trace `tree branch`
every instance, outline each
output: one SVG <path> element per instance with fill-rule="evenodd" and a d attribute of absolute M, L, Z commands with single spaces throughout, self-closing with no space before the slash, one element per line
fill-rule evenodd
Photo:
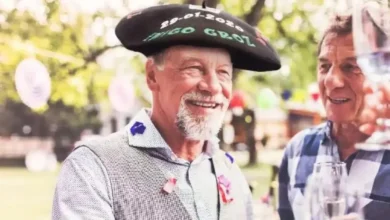
<path fill-rule="evenodd" d="M 260 20 L 262 16 L 262 9 L 264 8 L 265 0 L 257 0 L 255 4 L 254 4 L 249 12 L 245 15 L 244 16 L 245 21 L 250 25 L 253 26 L 257 26 L 257 25 Z"/>
<path fill-rule="evenodd" d="M 311 43 L 315 44 L 317 43 L 315 38 L 314 33 L 309 33 L 306 40 L 304 41 L 299 41 L 295 38 L 289 35 L 287 31 L 285 29 L 283 25 L 283 22 L 287 19 L 288 19 L 295 15 L 292 13 L 285 15 L 281 21 L 277 22 L 276 21 L 276 26 L 277 30 L 283 38 L 287 39 L 289 45 L 296 44 L 301 47 L 304 47 Z M 303 11 L 298 11 L 297 13 L 304 19 L 308 19 L 308 18 L 304 13 Z"/>
<path fill-rule="evenodd" d="M 92 51 L 85 57 L 84 58 L 85 61 L 84 64 L 78 67 L 69 70 L 69 75 L 74 75 L 76 72 L 86 68 L 89 63 L 96 62 L 97 58 L 107 51 L 111 49 L 117 48 L 123 46 L 121 45 L 115 45 L 113 46 L 106 46 L 98 49 L 92 50 L 94 49 L 89 50 Z"/>
<path fill-rule="evenodd" d="M 81 54 L 82 55 L 84 55 L 84 51 L 83 50 L 79 44 L 74 45 L 76 46 L 77 52 Z M 75 33 L 73 32 L 70 36 L 71 40 L 74 42 L 79 42 Z"/>
<path fill-rule="evenodd" d="M 208 6 L 206 7 L 216 8 L 217 4 L 218 6 L 219 0 L 207 0 L 206 5 Z M 204 0 L 186 0 L 185 4 L 186 2 L 186 4 L 201 5 L 203 1 Z"/>
<path fill-rule="evenodd" d="M 84 58 L 86 62 L 86 63 L 95 62 L 97 58 L 107 51 L 111 49 L 117 48 L 123 46 L 121 45 L 115 45 L 113 46 L 107 46 L 97 49 L 93 49 L 89 50 L 92 51 L 85 57 Z"/>

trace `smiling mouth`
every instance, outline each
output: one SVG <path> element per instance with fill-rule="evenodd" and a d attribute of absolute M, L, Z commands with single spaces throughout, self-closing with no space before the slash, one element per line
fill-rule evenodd
<path fill-rule="evenodd" d="M 222 103 L 210 102 L 198 101 L 192 100 L 188 100 L 187 103 L 188 103 L 195 106 L 205 108 L 214 109 L 220 106 L 221 104 Z"/>
<path fill-rule="evenodd" d="M 328 97 L 329 101 L 334 104 L 343 104 L 348 102 L 351 100 L 348 98 L 332 98 Z"/>

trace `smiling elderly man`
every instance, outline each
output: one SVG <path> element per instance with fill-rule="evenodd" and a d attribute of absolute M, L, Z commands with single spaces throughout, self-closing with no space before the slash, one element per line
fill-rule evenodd
<path fill-rule="evenodd" d="M 188 5 L 164 5 L 149 8 L 132 13 L 121 20 L 116 29 L 116 34 L 124 46 L 130 50 L 140 52 L 148 57 L 145 67 L 147 84 L 153 95 L 153 104 L 151 109 L 142 109 L 123 130 L 101 139 L 85 142 L 75 149 L 64 163 L 59 178 L 55 193 L 52 218 L 55 219 L 154 220 L 198 219 L 202 220 L 231 219 L 253 219 L 250 190 L 242 173 L 232 157 L 219 149 L 216 136 L 220 128 L 232 94 L 232 80 L 233 68 L 261 71 L 275 70 L 280 68 L 279 56 L 257 30 L 242 21 L 226 13 L 211 8 Z"/>

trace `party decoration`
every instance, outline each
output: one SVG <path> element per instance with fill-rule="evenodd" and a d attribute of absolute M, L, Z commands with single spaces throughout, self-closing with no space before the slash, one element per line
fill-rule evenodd
<path fill-rule="evenodd" d="M 222 129 L 222 138 L 225 144 L 232 144 L 234 141 L 235 135 L 234 131 L 235 133 L 234 127 L 230 124 L 225 124 Z"/>
<path fill-rule="evenodd" d="M 235 108 L 244 108 L 246 104 L 245 101 L 245 93 L 241 91 L 235 91 L 233 94 L 233 96 L 230 103 L 229 107 L 230 109 Z"/>
<path fill-rule="evenodd" d="M 310 96 L 312 99 L 312 100 L 316 101 L 318 100 L 320 96 L 318 84 L 317 83 L 313 83 L 309 85 L 308 89 Z"/>
<path fill-rule="evenodd" d="M 263 88 L 259 93 L 257 97 L 257 104 L 259 108 L 265 109 L 269 109 L 275 107 L 278 103 L 278 98 L 276 94 L 270 89 L 268 88 Z"/>
<path fill-rule="evenodd" d="M 292 96 L 292 91 L 287 89 L 286 89 L 282 92 L 281 96 L 284 101 L 288 101 Z"/>
<path fill-rule="evenodd" d="M 296 102 L 300 102 L 301 103 L 305 102 L 307 93 L 305 90 L 301 89 L 297 89 L 295 90 L 294 91 L 292 97 L 292 101 Z"/>
<path fill-rule="evenodd" d="M 119 112 L 126 113 L 130 112 L 134 105 L 135 100 L 135 96 L 130 77 L 126 75 L 117 75 L 112 81 L 109 87 L 108 93 L 110 102 L 111 102 L 112 106 L 115 110 Z"/>
<path fill-rule="evenodd" d="M 24 104 L 33 109 L 37 109 L 42 107 L 46 104 L 49 99 L 51 92 L 51 81 L 50 76 L 45 66 L 39 61 L 33 58 L 28 58 L 19 63 L 16 69 L 15 74 L 15 83 L 18 94 Z"/>

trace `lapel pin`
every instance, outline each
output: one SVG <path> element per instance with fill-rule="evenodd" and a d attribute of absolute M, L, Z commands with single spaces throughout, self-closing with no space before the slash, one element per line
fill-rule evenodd
<path fill-rule="evenodd" d="M 226 152 L 225 155 L 230 161 L 232 163 L 234 163 L 234 159 L 230 154 Z"/>
<path fill-rule="evenodd" d="M 137 134 L 143 134 L 146 128 L 143 123 L 137 121 L 131 128 L 130 130 L 133 136 Z"/>
<path fill-rule="evenodd" d="M 162 187 L 162 191 L 163 191 L 168 194 L 172 193 L 173 190 L 176 185 L 177 179 L 175 178 L 170 178 L 165 184 L 163 188 Z"/>
<path fill-rule="evenodd" d="M 222 202 L 225 204 L 232 202 L 233 200 L 232 196 L 227 192 L 226 191 L 225 187 L 221 184 L 218 184 L 218 189 L 221 196 Z"/>
<path fill-rule="evenodd" d="M 230 194 L 231 184 L 231 183 L 224 175 L 220 175 L 219 177 L 218 175 L 218 190 L 221 196 L 223 203 L 227 204 L 233 201 L 233 199 Z"/>

